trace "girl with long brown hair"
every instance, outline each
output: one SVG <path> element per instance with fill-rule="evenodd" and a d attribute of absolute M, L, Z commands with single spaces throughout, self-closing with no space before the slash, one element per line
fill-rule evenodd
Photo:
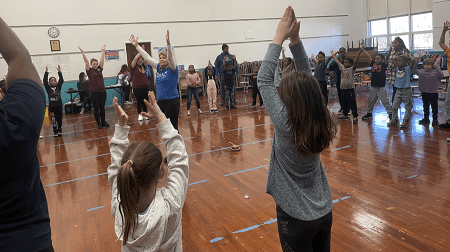
<path fill-rule="evenodd" d="M 330 251 L 332 216 L 332 204 L 331 193 L 320 157 L 320 152 L 327 148 L 335 136 L 337 130 L 335 121 L 331 118 L 330 113 L 324 102 L 319 83 L 311 74 L 307 55 L 299 36 L 300 22 L 297 22 L 293 9 L 288 7 L 277 28 L 275 37 L 269 47 L 258 74 L 258 87 L 275 130 L 272 147 L 266 191 L 273 197 L 276 203 L 277 219 L 280 240 L 283 251 Z M 295 67 L 299 72 L 289 73 L 282 77 L 279 87 L 279 92 L 276 91 L 279 59 L 283 42 L 290 37 L 290 49 L 293 54 Z"/>
<path fill-rule="evenodd" d="M 143 100 L 148 110 L 143 115 L 155 120 L 167 150 L 167 157 L 163 159 L 161 152 L 152 142 L 137 142 L 129 144 L 128 135 L 130 127 L 126 125 L 128 116 L 117 103 L 117 97 L 112 102 L 119 120 L 115 127 L 114 136 L 109 143 L 111 155 L 111 164 L 108 168 L 108 180 L 112 193 L 111 210 L 115 220 L 115 233 L 122 242 L 122 251 L 182 251 L 182 230 L 181 223 L 182 209 L 185 200 L 189 174 L 188 158 L 183 139 L 162 112 L 156 102 L 153 92 L 148 92 L 149 101 Z M 157 188 L 158 182 L 168 180 L 167 185 L 161 188 Z"/>

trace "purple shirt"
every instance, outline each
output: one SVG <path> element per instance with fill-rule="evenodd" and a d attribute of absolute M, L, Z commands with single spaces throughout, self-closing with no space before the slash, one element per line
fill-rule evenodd
<path fill-rule="evenodd" d="M 418 61 L 414 66 L 413 73 L 419 76 L 419 88 L 420 92 L 429 93 L 437 93 L 438 91 L 438 82 L 444 77 L 443 73 L 439 67 L 436 67 L 430 70 L 420 69 L 420 71 L 417 67 L 418 65 Z"/>

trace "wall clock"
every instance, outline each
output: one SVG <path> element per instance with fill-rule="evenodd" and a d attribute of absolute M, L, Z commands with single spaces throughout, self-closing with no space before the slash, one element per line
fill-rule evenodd
<path fill-rule="evenodd" d="M 52 27 L 48 29 L 48 35 L 53 38 L 54 38 L 58 37 L 60 33 L 59 29 L 55 27 Z"/>

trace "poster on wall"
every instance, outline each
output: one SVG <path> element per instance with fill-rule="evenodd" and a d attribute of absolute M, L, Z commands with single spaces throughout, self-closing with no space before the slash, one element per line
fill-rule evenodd
<path fill-rule="evenodd" d="M 185 70 L 184 65 L 178 65 L 178 71 L 180 72 Z"/>
<path fill-rule="evenodd" d="M 110 59 L 119 59 L 119 51 L 117 50 L 105 50 L 105 59 L 109 60 Z"/>
<path fill-rule="evenodd" d="M 158 47 L 158 56 L 161 52 L 165 51 L 163 52 L 166 52 L 167 55 L 167 47 Z M 175 53 L 173 45 L 171 48 L 173 55 L 174 57 L 175 55 Z"/>

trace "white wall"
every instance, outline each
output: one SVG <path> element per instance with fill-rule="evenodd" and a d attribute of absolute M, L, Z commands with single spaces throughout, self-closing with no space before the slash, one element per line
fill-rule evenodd
<path fill-rule="evenodd" d="M 165 31 L 170 30 L 172 44 L 175 48 L 177 64 L 186 65 L 193 64 L 198 68 L 204 68 L 210 59 L 213 63 L 215 58 L 221 51 L 221 43 L 228 43 L 231 53 L 236 55 L 239 62 L 246 61 L 261 60 L 273 36 L 279 20 L 288 5 L 292 5 L 302 23 L 300 33 L 308 53 L 316 53 L 322 49 L 328 56 L 331 49 L 335 50 L 349 41 L 363 38 L 365 33 L 365 1 L 353 0 L 340 1 L 324 0 L 308 1 L 304 0 L 296 1 L 281 0 L 275 1 L 249 0 L 208 1 L 200 0 L 168 1 L 135 1 L 99 0 L 57 1 L 53 0 L 31 1 L 18 0 L 13 2 L 2 0 L 0 15 L 13 29 L 28 49 L 34 60 L 52 64 L 53 56 L 67 55 L 70 63 L 70 69 L 63 69 L 66 80 L 76 80 L 85 67 L 77 45 L 81 46 L 87 53 L 88 58 L 100 57 L 100 46 L 106 43 L 107 49 L 120 50 L 120 60 L 106 60 L 104 77 L 116 76 L 121 64 L 126 63 L 124 44 L 132 33 L 142 40 L 152 41 L 152 54 L 156 55 L 156 47 L 165 45 Z M 60 31 L 61 52 L 51 52 L 47 30 L 53 26 L 57 27 Z M 0 64 L 0 74 L 6 74 L 7 67 L 2 58 Z M 245 31 L 251 31 L 253 39 L 246 39 Z M 38 69 L 39 74 L 43 75 L 44 69 Z"/>
<path fill-rule="evenodd" d="M 439 40 L 442 33 L 443 25 L 446 20 L 450 20 L 450 0 L 434 0 L 433 3 L 433 49 L 436 50 L 442 51 L 442 50 L 439 45 Z M 448 43 L 448 42 L 450 38 L 449 33 L 447 33 L 445 42 Z"/>

